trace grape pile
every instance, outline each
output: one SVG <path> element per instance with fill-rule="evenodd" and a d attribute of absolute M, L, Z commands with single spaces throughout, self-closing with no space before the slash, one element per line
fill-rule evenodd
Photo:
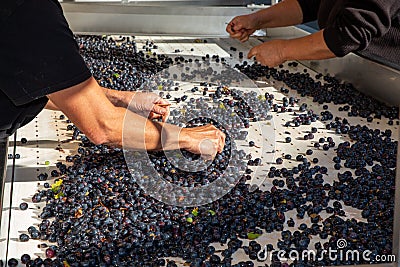
<path fill-rule="evenodd" d="M 32 197 L 32 202 L 47 201 L 40 215 L 42 224 L 30 227 L 27 234 L 21 234 L 20 242 L 38 239 L 50 243 L 46 249 L 46 259 L 32 258 L 25 254 L 20 261 L 28 266 L 178 266 L 172 258 L 181 258 L 190 266 L 235 266 L 239 267 L 264 266 L 265 262 L 259 262 L 259 252 L 263 249 L 256 239 L 263 233 L 281 232 L 281 237 L 276 247 L 269 243 L 266 249 L 272 253 L 270 266 L 313 266 L 370 263 L 361 259 L 352 261 L 337 259 L 333 261 L 322 251 L 329 248 L 337 249 L 337 240 L 344 238 L 350 243 L 348 248 L 360 251 L 371 250 L 371 256 L 392 253 L 392 241 L 396 156 L 398 142 L 392 139 L 390 130 L 383 132 L 358 125 L 350 125 L 346 119 L 333 119 L 328 110 L 319 116 L 301 104 L 294 119 L 285 126 L 311 125 L 317 120 L 323 120 L 328 128 L 347 136 L 352 141 L 336 144 L 331 140 L 319 140 L 315 149 L 331 150 L 336 168 L 348 168 L 338 174 L 338 180 L 331 184 L 324 182 L 328 167 L 318 165 L 318 159 L 311 161 L 300 155 L 296 156 L 297 167 L 289 168 L 272 166 L 266 176 L 273 184 L 271 190 L 263 191 L 258 188 L 253 191 L 248 183 L 251 178 L 248 167 L 260 164 L 259 160 L 253 159 L 243 151 L 235 150 L 234 139 L 245 140 L 250 122 L 268 119 L 266 111 L 270 106 L 273 112 L 294 112 L 296 99 L 277 102 L 272 94 L 260 96 L 250 93 L 245 96 L 239 91 L 220 88 L 215 92 L 205 91 L 204 98 L 184 100 L 183 110 L 196 110 L 196 106 L 208 106 L 206 96 L 210 97 L 212 103 L 205 114 L 195 112 L 183 120 L 179 110 L 171 112 L 171 123 L 190 127 L 210 122 L 226 131 L 226 126 L 207 118 L 215 116 L 229 120 L 224 114 L 231 109 L 241 110 L 237 118 L 233 116 L 226 125 L 238 125 L 229 130 L 224 151 L 216 157 L 207 173 L 197 173 L 190 175 L 174 168 L 164 153 L 150 153 L 150 159 L 155 168 L 169 182 L 186 187 L 193 187 L 213 182 L 224 169 L 228 168 L 227 161 L 233 162 L 243 172 L 235 187 L 226 195 L 210 204 L 192 208 L 172 206 L 158 201 L 146 194 L 137 183 L 142 174 L 129 172 L 122 150 L 101 145 L 95 146 L 72 125 L 68 127 L 81 142 L 77 155 L 67 157 L 67 164 L 57 163 L 58 170 L 50 174 L 57 179 L 49 188 L 38 192 Z M 181 57 L 173 58 L 152 53 L 156 46 L 149 41 L 145 48 L 149 53 L 138 52 L 133 39 L 124 39 L 122 45 L 109 38 L 94 36 L 78 36 L 77 40 L 83 55 L 94 76 L 102 86 L 118 90 L 131 90 L 137 88 L 152 75 L 178 62 L 190 61 Z M 307 73 L 291 73 L 283 69 L 270 68 L 245 63 L 235 67 L 253 79 L 261 77 L 283 81 L 291 88 L 321 104 L 333 102 L 349 110 L 349 116 L 374 117 L 384 116 L 393 120 L 398 118 L 398 111 L 359 93 L 350 85 L 328 76 L 319 76 L 314 79 Z M 277 254 L 278 249 L 288 252 L 294 250 L 315 249 L 319 258 L 296 260 L 289 264 L 281 262 Z M 367 223 L 346 217 L 341 203 L 360 209 Z M 308 218 L 310 224 L 295 225 L 295 221 L 287 216 L 287 211 L 295 211 L 298 219 Z M 234 264 L 232 260 L 234 254 L 242 249 L 250 260 Z M 184 158 L 196 160 L 198 156 L 182 151 Z M 227 244 L 221 251 L 216 251 L 213 243 Z M 314 128 L 310 126 L 310 132 L 304 140 L 313 140 Z M 279 159 L 279 164 L 291 159 L 291 154 Z M 9 259 L 8 266 L 17 266 L 17 259 Z M 310 247 L 312 237 L 322 240 Z M 321 212 L 326 212 L 329 216 L 323 220 Z M 40 180 L 46 180 L 49 176 L 41 175 Z M 290 143 L 291 139 L 286 137 L 285 142 Z M 321 84 L 321 77 L 327 82 Z M 251 140 L 249 146 L 255 146 Z"/>

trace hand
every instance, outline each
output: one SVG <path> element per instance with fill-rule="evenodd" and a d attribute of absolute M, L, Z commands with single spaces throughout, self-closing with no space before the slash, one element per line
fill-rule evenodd
<path fill-rule="evenodd" d="M 164 123 L 167 119 L 170 113 L 169 102 L 163 99 L 157 95 L 153 93 L 145 92 L 136 92 L 133 96 L 128 108 L 132 111 L 139 114 L 147 117 L 150 119 L 157 119 L 161 118 Z"/>
<path fill-rule="evenodd" d="M 225 144 L 225 134 L 214 126 L 210 124 L 198 127 L 190 128 L 183 128 L 181 132 L 182 138 L 184 140 L 183 144 L 181 148 L 193 153 L 197 154 L 201 154 L 202 157 L 207 159 L 214 158 L 216 154 L 222 152 Z"/>
<path fill-rule="evenodd" d="M 270 67 L 274 67 L 279 65 L 286 61 L 284 54 L 284 48 L 286 40 L 273 40 L 269 41 L 254 47 L 249 51 L 248 55 L 248 59 L 255 57 L 258 62 L 263 65 Z"/>
<path fill-rule="evenodd" d="M 256 19 L 254 14 L 248 14 L 250 15 L 246 15 L 238 16 L 232 19 L 228 24 L 226 28 L 226 30 L 230 35 L 231 38 L 239 39 L 242 43 L 248 40 L 250 35 L 254 33 L 257 29 L 259 29 L 258 23 Z"/>

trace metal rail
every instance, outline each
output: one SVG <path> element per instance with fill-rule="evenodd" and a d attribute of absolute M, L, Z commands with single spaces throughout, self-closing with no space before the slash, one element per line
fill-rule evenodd
<path fill-rule="evenodd" d="M 183 1 L 175 1 L 171 4 L 160 6 L 155 4 L 164 1 L 158 1 L 151 4 L 147 1 L 135 5 L 132 1 L 127 4 L 115 3 L 96 3 L 68 2 L 64 1 L 62 5 L 67 19 L 74 32 L 85 33 L 116 33 L 137 35 L 141 33 L 148 35 L 199 36 L 226 36 L 225 29 L 226 23 L 234 16 L 253 12 L 258 7 L 234 6 L 204 6 L 198 5 L 197 1 L 189 1 L 193 5 L 182 5 Z M 390 104 L 400 105 L 400 71 L 360 57 L 353 53 L 343 58 L 317 61 L 303 61 L 302 64 L 318 72 L 329 73 L 354 84 L 360 90 Z M 396 262 L 389 264 L 376 264 L 367 266 L 400 266 L 399 260 L 400 256 L 400 246 L 399 242 L 400 236 L 400 186 L 396 185 L 394 223 L 393 252 L 396 256 Z M 268 29 L 267 34 L 268 38 L 263 38 L 264 41 L 277 38 L 293 38 L 309 34 L 295 27 L 275 29 Z M 0 164 L 5 162 L 7 154 L 7 142 L 0 142 Z M 0 167 L 0 194 L 4 192 L 4 175 L 5 169 Z M 4 259 L 2 247 L 3 243 L 1 234 L 0 236 L 0 259 Z M 2 196 L 0 195 L 0 208 L 4 205 Z M 400 168 L 397 168 L 397 180 L 400 176 Z M 0 228 L 0 233 L 4 232 L 4 229 Z M 217 1 L 206 1 L 216 3 Z M 400 160 L 400 150 L 398 156 Z"/>
<path fill-rule="evenodd" d="M 184 36 L 226 36 L 225 30 L 227 24 L 235 15 L 251 13 L 257 7 L 251 8 L 239 6 L 217 6 L 179 5 L 175 4 L 159 6 L 153 5 L 145 6 L 141 5 L 114 3 L 62 3 L 65 15 L 73 32 L 127 34 L 165 35 Z"/>
<path fill-rule="evenodd" d="M 6 211 L 2 209 L 5 208 L 9 205 L 5 203 L 6 200 L 4 196 L 6 192 L 5 188 L 6 176 L 7 156 L 8 152 L 8 138 L 3 138 L 5 139 L 0 139 L 0 266 L 5 266 L 6 262 L 5 262 L 7 250 L 7 244 L 8 220 L 9 217 Z M 7 211 L 10 212 L 10 210 Z"/>

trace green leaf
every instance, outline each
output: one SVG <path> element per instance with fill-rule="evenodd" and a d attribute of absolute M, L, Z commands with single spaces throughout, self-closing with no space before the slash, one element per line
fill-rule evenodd
<path fill-rule="evenodd" d="M 118 78 L 121 76 L 117 73 L 115 73 L 114 72 L 113 77 Z"/>
<path fill-rule="evenodd" d="M 216 214 L 216 212 L 212 210 L 208 210 L 209 213 L 213 216 L 217 215 Z"/>
<path fill-rule="evenodd" d="M 189 217 L 185 220 L 189 223 L 193 223 L 193 218 Z"/>
<path fill-rule="evenodd" d="M 251 240 L 252 240 L 256 239 L 261 236 L 261 234 L 257 234 L 252 232 L 249 232 L 247 235 L 248 239 Z"/>
<path fill-rule="evenodd" d="M 194 208 L 196 209 L 193 209 L 192 213 L 195 217 L 198 216 L 198 208 Z"/>
<path fill-rule="evenodd" d="M 62 192 L 59 192 L 59 193 L 55 195 L 55 199 L 60 199 L 58 198 L 63 197 L 66 195 Z"/>
<path fill-rule="evenodd" d="M 258 99 L 261 101 L 266 101 L 266 100 L 265 96 L 261 95 L 258 95 Z"/>
<path fill-rule="evenodd" d="M 64 180 L 61 179 L 57 180 L 53 185 L 52 183 L 51 190 L 55 193 L 56 193 L 60 190 L 61 184 L 62 186 L 63 181 Z"/>

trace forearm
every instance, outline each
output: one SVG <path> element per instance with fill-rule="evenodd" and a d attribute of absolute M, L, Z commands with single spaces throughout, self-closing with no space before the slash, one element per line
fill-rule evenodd
<path fill-rule="evenodd" d="M 303 21 L 303 16 L 301 8 L 297 0 L 285 0 L 266 9 L 261 10 L 251 15 L 257 20 L 258 29 L 279 27 L 290 26 L 299 24 Z"/>
<path fill-rule="evenodd" d="M 48 95 L 48 98 L 67 115 L 70 120 L 95 144 L 108 144 L 135 150 L 168 150 L 185 149 L 194 153 L 215 156 L 216 153 L 222 151 L 225 143 L 225 135 L 214 126 L 210 125 L 192 128 L 181 128 L 174 125 L 152 121 L 133 112 L 128 109 L 115 106 L 109 99 L 104 91 L 92 77 L 82 83 L 60 91 Z"/>
<path fill-rule="evenodd" d="M 122 108 L 116 108 L 116 112 L 104 120 L 107 120 L 106 124 L 109 125 L 107 132 L 109 137 L 107 143 L 113 145 L 122 146 L 126 148 L 137 150 L 173 150 L 187 147 L 187 140 L 181 128 L 174 125 L 149 120 L 135 113 Z M 121 129 L 121 131 L 117 131 L 114 129 Z"/>
<path fill-rule="evenodd" d="M 114 106 L 118 107 L 122 107 L 126 108 L 130 101 L 133 97 L 135 93 L 136 92 L 123 91 L 119 91 L 101 87 L 103 92 L 107 98 Z M 54 102 L 53 101 L 49 99 L 45 107 L 45 109 L 58 111 L 60 110 L 58 106 L 54 104 Z"/>
<path fill-rule="evenodd" d="M 109 101 L 116 107 L 121 107 L 126 108 L 135 94 L 135 92 L 127 91 L 120 91 L 109 89 L 102 87 L 103 92 Z M 58 111 L 60 110 L 58 106 L 56 105 L 49 99 L 45 107 L 45 109 Z"/>
<path fill-rule="evenodd" d="M 323 30 L 322 30 L 315 33 L 299 38 L 288 40 L 283 40 L 282 51 L 282 56 L 285 61 L 294 60 L 316 60 L 332 58 L 336 57 L 334 53 L 328 48 L 325 42 L 323 35 Z"/>
<path fill-rule="evenodd" d="M 123 146 L 131 149 L 140 150 L 146 150 L 173 149 L 184 148 L 189 145 L 185 141 L 184 134 L 180 136 L 181 128 L 171 125 L 151 121 L 124 108 L 115 106 L 109 99 L 110 95 L 106 96 L 104 89 L 100 87 L 94 79 L 90 79 L 82 83 L 64 90 L 51 94 L 48 96 L 52 104 L 60 108 L 77 127 L 95 144 L 109 144 L 121 147 Z M 112 91 L 106 91 L 110 93 L 113 98 Z"/>
<path fill-rule="evenodd" d="M 130 102 L 133 97 L 135 93 L 136 92 L 126 91 L 121 91 L 109 89 L 102 87 L 101 87 L 104 93 L 108 99 L 113 105 L 117 107 L 121 107 L 126 108 Z"/>

